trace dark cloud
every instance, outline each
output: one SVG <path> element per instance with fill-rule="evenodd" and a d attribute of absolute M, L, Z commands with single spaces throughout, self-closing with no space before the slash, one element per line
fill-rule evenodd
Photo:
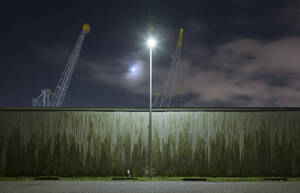
<path fill-rule="evenodd" d="M 185 42 L 186 49 L 183 50 L 184 54 L 184 85 L 185 93 L 183 100 L 185 106 L 292 106 L 299 105 L 298 97 L 300 97 L 299 86 L 300 69 L 298 63 L 298 50 L 300 50 L 300 38 L 295 37 L 293 38 L 287 38 L 267 43 L 252 39 L 240 39 L 210 48 L 212 50 L 205 50 L 203 46 L 196 46 L 188 47 L 189 42 Z M 111 88 L 108 91 L 116 94 L 122 91 L 122 99 L 120 103 L 126 106 L 133 104 L 140 106 L 147 103 L 147 97 L 149 93 L 148 84 L 148 54 L 147 50 L 142 50 L 125 54 L 122 56 L 103 59 L 90 60 L 82 56 L 78 65 L 80 70 L 79 80 L 84 84 L 103 85 L 99 87 Z M 155 65 L 154 82 L 154 92 L 162 90 L 171 63 L 162 65 L 158 61 Z M 52 47 L 47 49 L 38 49 L 38 55 L 45 60 L 56 58 L 58 60 L 62 60 L 64 53 L 67 49 L 57 46 L 54 52 Z M 137 64 L 140 71 L 136 74 L 130 74 L 129 67 Z M 107 96 L 112 94 L 105 92 L 100 94 L 106 101 Z M 107 103 L 108 106 L 114 102 Z M 32 50 L 36 53 L 36 49 Z M 176 97 L 172 100 L 177 100 Z"/>
<path fill-rule="evenodd" d="M 205 104 L 215 104 L 224 105 L 228 104 L 244 106 L 262 106 L 271 104 L 274 106 L 295 106 L 300 105 L 296 98 L 300 97 L 298 80 L 299 82 L 300 69 L 298 64 L 299 58 L 297 53 L 300 48 L 299 38 L 289 38 L 269 43 L 262 43 L 258 41 L 249 39 L 242 39 L 219 46 L 216 53 L 210 57 L 205 61 L 207 68 L 197 73 L 193 71 L 193 66 L 188 70 L 192 72 L 193 76 L 187 78 L 187 85 L 197 82 L 198 85 L 193 84 L 188 88 L 195 93 L 199 93 L 200 98 L 193 102 L 197 104 L 201 101 Z M 236 101 L 236 96 L 249 96 L 248 100 L 244 101 Z M 193 61 L 190 57 L 186 63 Z M 232 73 L 228 72 L 232 69 Z M 200 47 L 200 52 L 203 50 Z M 210 64 L 213 67 L 209 68 Z M 194 57 L 198 55 L 196 53 Z"/>
<path fill-rule="evenodd" d="M 297 0 L 289 0 L 291 1 L 287 1 L 286 4 L 284 4 L 277 17 L 280 20 L 278 21 L 290 27 L 289 32 L 294 33 L 299 33 L 300 27 L 299 28 L 300 20 L 300 2 Z"/>
<path fill-rule="evenodd" d="M 299 106 L 300 88 L 300 69 L 299 65 L 300 35 L 300 5 L 298 1 L 260 1 L 252 0 L 240 1 L 234 0 L 223 2 L 213 1 L 202 1 L 196 4 L 170 4 L 165 2 L 147 3 L 147 8 L 142 1 L 135 4 L 121 3 L 108 3 L 103 6 L 98 2 L 83 3 L 79 1 L 73 4 L 72 10 L 67 2 L 60 5 L 53 3 L 39 3 L 32 6 L 23 4 L 15 9 L 21 13 L 11 10 L 12 15 L 17 15 L 11 18 L 5 28 L 11 31 L 4 35 L 5 53 L 1 61 L 3 67 L 0 75 L 0 89 L 5 91 L 1 98 L 0 106 L 30 106 L 31 97 L 37 96 L 42 88 L 54 88 L 63 70 L 80 31 L 81 24 L 88 19 L 92 27 L 92 31 L 87 37 L 74 74 L 66 100 L 66 106 L 103 106 L 108 107 L 119 106 L 147 106 L 149 90 L 149 51 L 145 44 L 145 40 L 151 35 L 158 39 L 158 47 L 153 50 L 153 92 L 162 92 L 171 63 L 171 56 L 174 51 L 177 41 L 179 28 L 184 27 L 183 45 L 182 50 L 184 69 L 184 88 L 185 94 L 183 98 L 184 106 Z M 139 73 L 132 73 L 128 70 L 133 66 L 138 66 Z M 83 14 L 78 14 L 81 9 Z"/>

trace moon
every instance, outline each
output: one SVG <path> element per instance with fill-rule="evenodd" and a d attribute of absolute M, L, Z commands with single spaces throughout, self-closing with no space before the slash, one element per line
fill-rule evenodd
<path fill-rule="evenodd" d="M 131 70 L 131 72 L 136 72 L 136 68 L 134 67 L 132 67 Z"/>

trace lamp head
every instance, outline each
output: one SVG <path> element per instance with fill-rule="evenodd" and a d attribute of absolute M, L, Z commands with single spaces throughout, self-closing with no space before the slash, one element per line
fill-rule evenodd
<path fill-rule="evenodd" d="M 156 41 L 154 39 L 150 38 L 149 40 L 148 38 L 147 45 L 151 48 L 155 47 Z"/>

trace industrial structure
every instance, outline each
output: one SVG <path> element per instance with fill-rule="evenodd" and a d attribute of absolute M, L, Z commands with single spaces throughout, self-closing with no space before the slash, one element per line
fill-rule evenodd
<path fill-rule="evenodd" d="M 64 100 L 74 71 L 81 50 L 86 34 L 90 32 L 91 28 L 89 24 L 84 24 L 81 32 L 77 42 L 69 58 L 66 66 L 64 70 L 62 75 L 59 80 L 53 93 L 50 89 L 43 89 L 41 90 L 41 94 L 37 97 L 32 99 L 32 105 L 35 107 L 63 107 Z"/>
<path fill-rule="evenodd" d="M 183 88 L 183 65 L 181 51 L 182 47 L 183 31 L 184 31 L 182 27 L 179 32 L 179 36 L 177 42 L 176 48 L 172 56 L 172 61 L 171 66 L 168 72 L 167 78 L 164 85 L 161 87 L 159 92 L 156 92 L 156 96 L 154 97 L 153 106 L 156 107 L 178 107 L 182 106 Z M 91 28 L 89 24 L 84 24 L 81 32 L 77 42 L 69 58 L 66 66 L 64 70 L 62 75 L 59 80 L 54 91 L 48 88 L 41 90 L 41 94 L 39 96 L 32 99 L 32 105 L 35 107 L 63 107 L 64 100 L 67 93 L 74 70 L 85 38 L 85 35 L 90 32 Z"/>
<path fill-rule="evenodd" d="M 153 176 L 249 176 L 262 177 L 271 176 L 300 176 L 300 108 L 183 108 L 153 109 L 152 168 Z M 41 109 L 29 108 L 0 108 L 0 176 L 103 176 L 124 176 L 128 168 L 133 176 L 148 176 L 149 126 L 148 109 L 130 109 L 72 108 L 45 108 Z"/>
<path fill-rule="evenodd" d="M 156 107 L 166 107 L 175 106 L 177 107 L 182 106 L 183 88 L 183 65 L 181 53 L 182 44 L 183 32 L 183 28 L 181 28 L 179 32 L 179 35 L 176 48 L 174 53 L 172 56 L 172 63 L 168 73 L 167 79 L 165 83 L 165 85 L 163 85 L 162 91 L 157 93 L 154 99 L 153 106 Z"/>

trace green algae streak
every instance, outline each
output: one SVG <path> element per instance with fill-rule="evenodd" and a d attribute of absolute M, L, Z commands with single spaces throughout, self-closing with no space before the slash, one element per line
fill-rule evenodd
<path fill-rule="evenodd" d="M 111 111 L 45 110 L 0 110 L 0 176 L 125 176 L 125 169 L 130 169 L 133 176 L 143 176 L 147 174 L 148 138 L 148 112 L 136 111 Z M 300 111 L 200 111 L 195 110 L 191 111 L 175 111 L 153 112 L 153 173 L 158 176 L 296 176 L 300 176 Z"/>

